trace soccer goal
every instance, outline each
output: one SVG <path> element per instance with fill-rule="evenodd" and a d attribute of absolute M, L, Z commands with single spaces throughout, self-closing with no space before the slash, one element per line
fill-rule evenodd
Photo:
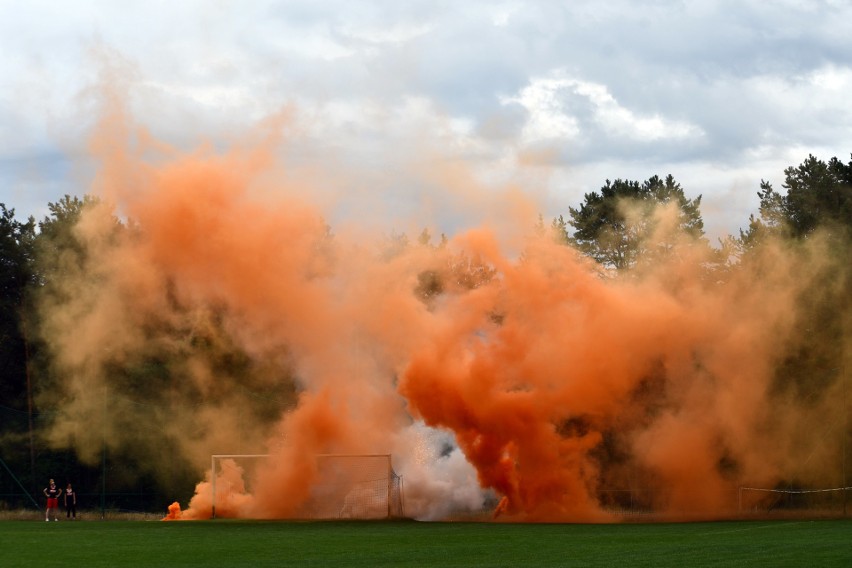
<path fill-rule="evenodd" d="M 307 518 L 322 519 L 366 519 L 399 518 L 404 516 L 403 479 L 393 469 L 390 455 L 325 454 L 317 456 L 317 476 L 312 488 L 310 497 L 304 505 L 302 515 Z M 218 454 L 211 457 L 212 490 L 212 505 L 211 518 L 216 518 L 217 491 L 222 499 L 225 493 L 233 490 L 229 483 L 223 488 L 221 479 L 217 488 L 217 472 L 224 471 L 224 467 L 238 467 L 242 485 L 237 491 L 251 493 L 258 462 L 269 458 L 269 454 Z"/>

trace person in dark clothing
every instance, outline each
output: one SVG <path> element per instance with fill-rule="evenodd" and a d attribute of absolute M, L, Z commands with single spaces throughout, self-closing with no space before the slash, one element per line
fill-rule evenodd
<path fill-rule="evenodd" d="M 69 482 L 64 492 L 64 503 L 66 510 L 66 518 L 76 520 L 76 493 L 72 487 L 72 484 Z"/>

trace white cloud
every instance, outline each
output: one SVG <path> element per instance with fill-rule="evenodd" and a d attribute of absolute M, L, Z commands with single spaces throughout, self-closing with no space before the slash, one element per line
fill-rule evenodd
<path fill-rule="evenodd" d="M 826 95 L 845 94 L 852 92 L 852 69 L 848 68 L 839 68 L 835 66 L 827 66 L 818 69 L 811 74 L 809 78 L 810 82 L 818 89 Z M 840 99 L 833 99 L 840 103 Z M 848 109 L 848 104 L 843 106 Z"/>
<path fill-rule="evenodd" d="M 344 35 L 360 41 L 376 44 L 395 44 L 407 42 L 429 33 L 432 29 L 431 25 L 427 23 L 416 24 L 410 23 L 400 23 L 388 26 L 366 25 L 357 26 L 353 25 L 344 25 L 338 30 Z"/>
<path fill-rule="evenodd" d="M 328 35 L 327 31 L 320 29 L 307 31 L 292 29 L 287 33 L 268 38 L 270 47 L 285 56 L 332 61 L 349 57 L 355 54 L 356 50 L 337 41 Z"/>
<path fill-rule="evenodd" d="M 573 139 L 593 137 L 602 134 L 608 137 L 627 137 L 638 143 L 646 143 L 661 140 L 697 138 L 705 135 L 700 127 L 682 120 L 668 119 L 658 114 L 643 115 L 621 105 L 609 91 L 606 85 L 563 76 L 563 72 L 555 72 L 550 77 L 534 79 L 516 96 L 503 98 L 504 103 L 519 103 L 528 110 L 530 117 L 523 131 L 523 141 L 528 144 L 556 138 Z M 589 116 L 583 116 L 569 107 L 576 99 L 581 99 L 581 108 L 588 108 Z"/>
<path fill-rule="evenodd" d="M 497 27 L 504 27 L 508 25 L 510 20 L 514 14 L 523 8 L 523 6 L 513 2 L 509 3 L 499 4 L 493 7 L 491 17 L 492 24 Z"/>
<path fill-rule="evenodd" d="M 516 96 L 503 98 L 503 104 L 517 103 L 524 107 L 529 113 L 529 118 L 522 131 L 522 141 L 527 144 L 559 138 L 570 139 L 579 136 L 580 130 L 577 119 L 566 112 L 560 99 L 560 95 L 563 89 L 570 86 L 570 82 L 564 79 L 545 78 L 533 81 Z"/>
<path fill-rule="evenodd" d="M 256 108 L 258 101 L 251 91 L 240 85 L 198 85 L 171 83 L 156 81 L 143 81 L 137 84 L 140 88 L 158 91 L 165 95 L 183 99 L 185 104 L 200 105 L 212 111 L 244 111 L 250 108 Z M 256 120 L 262 117 L 252 112 L 247 118 Z"/>
<path fill-rule="evenodd" d="M 595 107 L 595 118 L 609 135 L 626 136 L 641 142 L 654 141 L 664 139 L 678 139 L 700 137 L 704 134 L 700 128 L 685 121 L 666 119 L 658 114 L 642 116 L 619 104 L 610 93 L 605 85 L 575 80 L 572 86 L 576 94 L 588 97 Z"/>

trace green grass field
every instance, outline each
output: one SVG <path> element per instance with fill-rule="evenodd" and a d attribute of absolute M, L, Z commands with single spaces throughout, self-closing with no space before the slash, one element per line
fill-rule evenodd
<path fill-rule="evenodd" d="M 130 521 L 56 521 L 0 521 L 0 568 L 70 566 L 86 567 L 157 566 L 284 566 L 349 567 L 410 566 L 427 567 L 524 566 L 651 566 L 655 567 L 746 566 L 852 566 L 852 520 L 796 520 L 588 525 L 582 524 L 539 524 L 387 522 L 274 522 L 221 520 L 186 522 Z"/>

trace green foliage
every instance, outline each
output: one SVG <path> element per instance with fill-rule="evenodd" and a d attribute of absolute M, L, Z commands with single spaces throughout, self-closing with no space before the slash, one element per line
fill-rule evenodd
<path fill-rule="evenodd" d="M 568 223 L 575 229 L 573 235 L 568 236 L 562 216 L 554 224 L 554 228 L 564 234 L 563 240 L 575 243 L 581 251 L 608 268 L 624 269 L 633 267 L 642 255 L 662 253 L 670 248 L 670 243 L 658 240 L 654 243 L 650 240 L 658 226 L 659 218 L 656 214 L 659 205 L 674 204 L 678 210 L 677 230 L 696 239 L 703 237 L 703 221 L 700 214 L 701 195 L 694 199 L 688 199 L 679 183 L 669 174 L 664 180 L 655 175 L 644 182 L 617 179 L 614 183 L 608 180 L 599 192 L 587 193 L 579 209 L 569 208 L 570 219 Z"/>
<path fill-rule="evenodd" d="M 560 244 L 570 245 L 574 245 L 575 241 L 571 236 L 568 227 L 569 223 L 564 219 L 563 215 L 560 215 L 552 221 L 551 229 L 554 236 Z"/>
<path fill-rule="evenodd" d="M 99 199 L 87 195 L 82 199 L 65 195 L 59 202 L 47 204 L 51 214 L 38 223 L 39 233 L 36 242 L 38 283 L 42 285 L 57 284 L 70 271 L 76 272 L 86 268 L 87 255 L 85 244 L 76 233 L 75 229 L 84 209 L 99 204 Z M 120 226 L 117 219 L 116 224 Z"/>
<path fill-rule="evenodd" d="M 35 237 L 35 224 L 32 218 L 23 223 L 14 219 L 14 209 L 8 210 L 4 204 L 0 204 L 0 399 L 3 405 L 20 410 L 27 409 L 26 386 L 27 345 L 22 318 L 26 291 L 31 282 L 33 269 L 33 244 Z"/>
<path fill-rule="evenodd" d="M 427 246 L 430 244 L 432 236 L 431 235 L 427 228 L 424 228 L 417 240 L 418 244 L 422 246 Z"/>
<path fill-rule="evenodd" d="M 852 228 L 852 161 L 845 165 L 835 157 L 826 163 L 809 154 L 809 158 L 796 168 L 790 167 L 785 170 L 785 182 L 783 186 L 788 192 L 781 199 L 781 212 L 790 226 L 794 236 L 802 236 L 811 233 L 820 225 L 827 226 L 836 225 L 848 229 Z"/>
<path fill-rule="evenodd" d="M 381 259 L 390 260 L 404 253 L 410 244 L 408 236 L 403 232 L 399 233 L 394 230 L 385 240 L 382 244 L 382 249 L 380 253 Z"/>
<path fill-rule="evenodd" d="M 759 218 L 751 216 L 748 229 L 740 232 L 740 239 L 744 247 L 748 248 L 770 234 L 800 238 L 805 238 L 821 227 L 832 232 L 841 240 L 848 240 L 852 234 L 852 160 L 847 165 L 834 156 L 826 163 L 811 155 L 797 167 L 789 167 L 784 170 L 785 180 L 782 186 L 787 192 L 783 194 L 776 191 L 769 182 L 762 180 L 757 194 L 760 199 Z"/>
<path fill-rule="evenodd" d="M 436 253 L 434 266 L 418 273 L 413 292 L 415 296 L 428 305 L 442 294 L 462 292 L 472 290 L 489 282 L 496 274 L 496 269 L 478 257 L 472 256 L 464 251 L 448 251 L 448 238 L 442 233 L 438 245 L 431 244 L 432 236 L 428 229 L 424 228 L 416 240 L 416 245 L 412 243 L 406 234 L 393 231 L 383 242 L 378 256 L 385 261 L 390 261 L 407 252 L 413 247 L 426 247 Z"/>
<path fill-rule="evenodd" d="M 98 309 L 100 281 L 108 276 L 92 253 L 93 247 L 106 250 L 136 236 L 139 228 L 126 226 L 105 209 L 90 212 L 100 216 L 97 230 L 81 231 L 80 219 L 100 201 L 89 196 L 82 198 L 68 196 L 48 206 L 50 213 L 35 227 L 35 220 L 18 224 L 3 206 L 0 222 L 0 246 L 3 254 L 0 275 L 4 280 L 0 301 L 2 332 L 17 333 L 16 340 L 3 341 L 0 350 L 9 349 L 8 373 L 0 375 L 2 402 L 16 416 L 15 425 L 4 422 L 0 434 L 10 465 L 36 495 L 48 476 L 72 480 L 81 491 L 100 492 L 105 474 L 107 491 L 129 496 L 111 498 L 114 504 L 133 507 L 148 506 L 155 495 L 188 498 L 201 473 L 185 454 L 185 440 L 177 440 L 176 431 L 205 406 L 212 414 L 223 399 L 241 408 L 240 423 L 247 446 L 255 443 L 259 425 L 276 423 L 282 412 L 296 403 L 295 379 L 286 372 L 286 352 L 272 362 L 253 360 L 236 344 L 223 323 L 225 314 L 216 306 L 182 305 L 167 285 L 162 293 L 172 312 L 145 316 L 133 330 L 144 339 L 132 350 L 118 350 L 87 368 L 59 367 L 50 344 L 56 313 L 71 313 L 73 317 L 62 320 L 66 325 Z M 31 334 L 29 365 L 34 395 L 34 438 L 27 437 L 26 353 L 15 317 L 22 309 Z M 203 367 L 222 379 L 209 386 L 192 379 L 192 373 Z M 96 399 L 86 412 L 68 413 L 81 396 Z M 203 436 L 203 423 L 179 432 L 189 440 Z M 45 437 L 61 419 L 66 440 Z M 72 375 L 86 380 L 77 383 L 70 389 Z M 29 465 L 30 448 L 36 465 Z"/>
<path fill-rule="evenodd" d="M 54 368 L 52 356 L 45 341 L 44 327 L 51 314 L 57 309 L 61 309 L 73 299 L 77 299 L 84 282 L 95 283 L 97 276 L 85 243 L 76 228 L 85 209 L 98 205 L 101 201 L 91 196 L 86 196 L 82 199 L 65 195 L 60 201 L 47 204 L 50 214 L 38 223 L 39 231 L 34 241 L 33 284 L 28 291 L 29 307 L 27 316 L 32 352 L 30 368 L 33 379 L 34 397 L 49 409 L 61 404 L 61 374 Z M 116 230 L 121 230 L 122 226 L 116 218 L 115 223 Z"/>
<path fill-rule="evenodd" d="M 846 165 L 835 157 L 826 162 L 811 155 L 798 166 L 785 168 L 784 194 L 775 191 L 770 182 L 762 181 L 757 195 L 760 199 L 759 217 L 750 216 L 748 230 L 742 231 L 736 243 L 745 257 L 763 242 L 773 238 L 786 243 L 790 251 L 806 266 L 810 267 L 808 276 L 810 284 L 802 289 L 796 301 L 796 334 L 787 342 L 786 355 L 776 370 L 775 388 L 779 394 L 788 393 L 800 400 L 815 402 L 829 392 L 831 384 L 844 380 L 845 356 L 844 340 L 851 332 L 848 322 L 852 308 L 852 190 L 852 160 Z"/>
<path fill-rule="evenodd" d="M 442 294 L 449 293 L 462 293 L 479 287 L 491 281 L 496 274 L 496 269 L 483 261 L 464 252 L 460 252 L 444 256 L 444 263 L 432 269 L 425 270 L 418 274 L 417 284 L 414 290 L 415 295 L 427 304 Z"/>

